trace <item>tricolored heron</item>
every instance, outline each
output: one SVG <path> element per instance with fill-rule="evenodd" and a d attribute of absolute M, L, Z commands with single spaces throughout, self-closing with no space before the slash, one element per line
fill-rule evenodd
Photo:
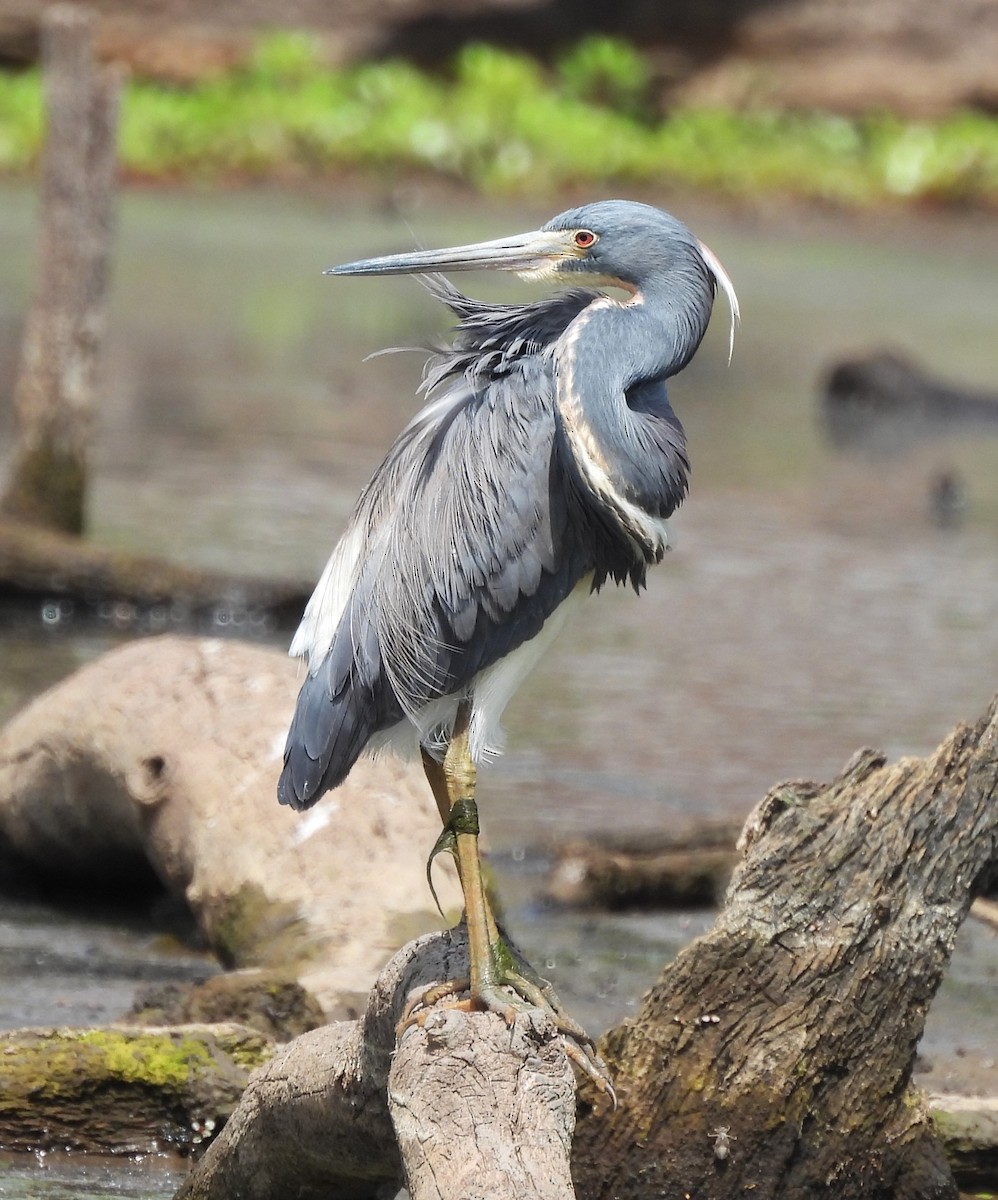
<path fill-rule="evenodd" d="M 642 588 L 648 567 L 660 561 L 669 545 L 667 519 L 686 496 L 689 467 L 683 429 L 669 402 L 665 382 L 688 364 L 705 334 L 718 285 L 729 297 L 732 337 L 739 310 L 732 284 L 717 259 L 678 219 L 649 205 L 616 200 L 585 205 L 557 216 L 538 231 L 462 247 L 370 258 L 331 269 L 331 275 L 425 274 L 427 287 L 458 317 L 453 343 L 430 357 L 421 386 L 429 401 L 404 429 L 360 498 L 306 609 L 290 651 L 309 661 L 288 737 L 278 799 L 301 811 L 343 781 L 365 748 L 418 746 L 455 857 L 466 906 L 471 976 L 452 986 L 470 991 L 470 1004 L 503 1012 L 538 1003 L 586 1050 L 588 1066 L 603 1074 L 590 1041 L 562 1012 L 542 981 L 508 954 L 484 895 L 478 855 L 474 768 L 500 745 L 499 719 L 509 699 L 559 627 L 569 597 L 599 590 L 608 579 Z M 623 297 L 579 286 L 525 305 L 491 305 L 467 298 L 435 271 L 512 270 L 530 278 L 596 282 L 622 289 Z"/>

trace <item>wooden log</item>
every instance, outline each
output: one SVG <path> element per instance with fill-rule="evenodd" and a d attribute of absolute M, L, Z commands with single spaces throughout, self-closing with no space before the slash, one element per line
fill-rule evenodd
<path fill-rule="evenodd" d="M 680 832 L 629 839 L 612 834 L 577 840 L 555 850 L 555 863 L 544 891 L 546 901 L 563 906 L 615 910 L 629 908 L 684 908 L 719 905 L 739 857 L 736 848 L 740 829 L 739 825 L 708 823 Z"/>
<path fill-rule="evenodd" d="M 867 355 L 840 361 L 829 368 L 822 389 L 822 409 L 825 427 L 833 443 L 843 448 L 872 445 L 892 449 L 906 446 L 915 440 L 957 428 L 976 428 L 998 432 L 998 394 L 972 390 L 934 377 L 908 359 L 888 351 L 878 351 Z"/>
<path fill-rule="evenodd" d="M 733 826 L 708 824 L 679 836 L 668 835 L 651 841 L 646 837 L 633 840 L 598 836 L 587 840 L 578 839 L 552 852 L 554 863 L 542 896 L 547 903 L 572 908 L 615 910 L 675 909 L 720 905 L 739 858 L 736 846 L 739 831 Z M 979 897 L 971 906 L 969 916 L 998 930 L 998 901 Z"/>
<path fill-rule="evenodd" d="M 244 616 L 267 616 L 279 627 L 293 627 L 300 617 L 312 587 L 302 582 L 246 576 L 166 561 L 152 556 L 124 552 L 26 522 L 0 519 L 0 598 L 18 604 L 65 600 L 71 603 L 74 615 L 84 618 L 99 616 L 107 604 L 121 606 L 120 622 L 112 611 L 112 620 L 127 626 L 154 608 L 169 608 L 177 618 L 176 624 L 185 629 L 200 620 L 240 612 Z"/>
<path fill-rule="evenodd" d="M 581 1119 L 575 1142 L 575 1174 L 579 1197 L 640 1200 L 660 1194 L 797 1198 L 834 1194 L 840 1200 L 876 1196 L 905 1200 L 956 1199 L 956 1186 L 924 1104 L 908 1084 L 927 1011 L 952 952 L 958 929 L 976 893 L 993 883 L 998 867 L 998 700 L 975 728 L 959 727 L 932 757 L 889 764 L 873 751 L 860 752 L 830 786 L 791 782 L 773 789 L 751 816 L 740 841 L 743 856 L 714 929 L 680 954 L 649 993 L 639 1013 L 606 1036 L 601 1048 L 615 1074 L 620 1106 L 610 1117 Z"/>
<path fill-rule="evenodd" d="M 573 1152 L 573 1174 L 578 1197 L 650 1200 L 660 1196 L 810 1200 L 814 1197 L 956 1200 L 956 1185 L 926 1103 L 910 1086 L 915 1051 L 929 1006 L 973 897 L 998 878 L 998 698 L 975 728 L 958 728 L 931 758 L 888 764 L 872 750 L 859 753 L 833 784 L 789 783 L 773 789 L 751 816 L 739 844 L 743 856 L 715 927 L 667 968 L 636 1017 L 612 1031 L 600 1043 L 615 1072 L 620 1108 L 594 1115 L 595 1098 L 587 1084 Z M 379 1184 L 394 1185 L 404 1151 L 414 1189 L 430 1178 L 451 1182 L 466 1160 L 474 1164 L 457 1191 L 413 1191 L 413 1196 L 564 1196 L 560 1180 L 537 1192 L 486 1175 L 479 1153 L 508 1163 L 525 1135 L 480 1110 L 457 1138 L 463 1093 L 480 1097 L 479 1085 L 502 1072 L 498 1058 L 514 1041 L 491 1017 L 469 1017 L 467 1030 L 445 1023 L 405 1034 L 389 1076 L 395 1015 L 410 983 L 397 979 L 400 968 L 423 981 L 461 970 L 461 962 L 416 963 L 432 939 L 402 951 L 374 992 L 363 1024 L 308 1034 L 254 1079 L 236 1115 L 181 1193 L 182 1200 L 261 1200 L 270 1195 L 373 1197 Z M 529 1052 L 524 1061 L 553 1073 L 529 1086 L 562 1097 L 557 1043 L 543 1039 Z M 561 1143 L 572 1127 L 561 1098 L 531 1132 L 549 1146 Z M 357 1132 L 358 1148 L 343 1167 L 344 1128 Z M 399 1083 L 414 1051 L 414 1083 Z"/>
<path fill-rule="evenodd" d="M 422 1026 L 411 1026 L 397 1042 L 396 1027 L 409 994 L 436 981 L 467 973 L 467 944 L 463 928 L 411 942 L 391 960 L 372 991 L 364 1018 L 303 1035 L 254 1075 L 236 1113 L 177 1194 L 177 1200 L 268 1200 L 277 1195 L 366 1200 L 406 1181 L 412 1200 L 489 1200 L 509 1196 L 524 1200 L 569 1200 L 573 1195 L 569 1158 L 575 1111 L 575 1079 L 552 1026 L 525 1016 L 509 1027 L 496 1015 L 436 1008 Z"/>
<path fill-rule="evenodd" d="M 96 380 L 105 321 L 105 303 L 116 194 L 116 137 L 120 75 L 113 67 L 97 71 L 92 52 L 94 17 L 89 10 L 73 5 L 56 5 L 46 10 L 42 22 L 43 67 L 47 102 L 47 134 L 43 154 L 41 188 L 41 231 L 36 286 L 26 322 L 19 375 L 15 389 L 16 441 L 10 473 L 0 505 L 2 514 L 78 535 L 84 526 L 88 450 L 94 417 Z"/>

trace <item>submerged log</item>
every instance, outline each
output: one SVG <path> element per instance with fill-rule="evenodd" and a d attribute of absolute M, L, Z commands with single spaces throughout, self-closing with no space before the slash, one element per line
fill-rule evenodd
<path fill-rule="evenodd" d="M 82 533 L 85 521 L 87 459 L 94 419 L 97 370 L 105 323 L 105 303 L 116 191 L 116 137 L 120 76 L 115 68 L 96 69 L 93 53 L 94 16 L 88 9 L 66 4 L 47 9 L 42 20 L 43 67 L 47 100 L 47 133 L 43 156 L 41 188 L 41 233 L 37 281 L 25 328 L 21 365 L 14 398 L 17 428 L 13 462 L 0 508 L 4 515 L 70 533 Z"/>
<path fill-rule="evenodd" d="M 957 1200 L 956 1184 L 925 1100 L 909 1086 L 915 1053 L 926 1015 L 973 897 L 998 875 L 998 700 L 975 728 L 958 728 L 930 758 L 888 764 L 876 752 L 861 751 L 833 784 L 789 783 L 773 789 L 749 819 L 738 847 L 743 855 L 714 930 L 685 949 L 649 994 L 638 1016 L 610 1032 L 600 1043 L 616 1074 L 619 1109 L 600 1112 L 587 1084 L 571 1169 L 578 1197 L 648 1200 L 662 1196 L 804 1200 L 823 1195 L 849 1200 Z M 400 1163 L 419 1197 L 566 1196 L 563 1180 L 504 1182 L 488 1174 L 521 1157 L 523 1140 L 540 1139 L 549 1151 L 570 1134 L 563 1080 L 565 1061 L 550 1035 L 527 1030 L 518 1041 L 492 1017 L 458 1014 L 407 1032 L 395 1049 L 394 1020 L 431 939 L 401 952 L 371 995 L 365 1020 L 307 1034 L 254 1078 L 233 1118 L 177 1200 L 260 1200 L 273 1195 L 372 1197 L 397 1182 Z M 504 1077 L 495 1062 L 500 1051 L 520 1055 L 525 1066 L 491 1102 L 499 1109 L 539 1064 L 549 1073 L 529 1085 L 545 1102 L 525 1130 L 496 1119 L 492 1107 L 461 1127 L 465 1096 Z M 414 1054 L 418 1095 L 395 1091 Z M 453 961 L 428 968 L 424 980 L 462 969 Z"/>
<path fill-rule="evenodd" d="M 929 1106 L 936 1129 L 946 1148 L 947 1157 L 962 1188 L 980 1190 L 993 1194 L 998 1186 L 998 1097 L 971 1097 L 949 1094 L 934 1094 L 929 1097 Z"/>
<path fill-rule="evenodd" d="M 710 823 L 676 834 L 629 839 L 608 835 L 573 842 L 555 851 L 555 864 L 545 890 L 545 899 L 557 905 L 614 910 L 630 908 L 684 908 L 719 905 L 737 862 L 738 825 Z"/>
<path fill-rule="evenodd" d="M 191 1151 L 230 1115 L 247 1083 L 250 1070 L 271 1057 L 274 1042 L 258 1032 L 232 1023 L 139 1029 L 120 1026 L 86 1029 L 25 1029 L 6 1032 L 0 1062 L 0 1147 L 10 1150 L 76 1149 L 87 1152 L 148 1153 L 169 1145 L 180 1151 Z"/>
<path fill-rule="evenodd" d="M 16 603 L 68 602 L 79 616 L 96 616 L 108 603 L 134 615 L 160 608 L 178 612 L 185 626 L 237 611 L 269 619 L 281 627 L 291 627 L 300 617 L 310 591 L 307 584 L 245 576 L 186 565 L 104 547 L 82 539 L 27 523 L 0 518 L 0 597 Z"/>

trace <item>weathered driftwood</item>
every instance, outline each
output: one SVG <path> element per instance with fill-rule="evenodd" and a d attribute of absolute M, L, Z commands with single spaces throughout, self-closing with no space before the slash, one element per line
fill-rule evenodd
<path fill-rule="evenodd" d="M 115 890 L 129 877 L 147 881 L 151 874 L 190 909 L 205 940 L 226 966 L 285 968 L 317 998 L 328 1018 L 354 1017 L 364 1010 L 368 993 L 387 958 L 405 938 L 439 928 L 418 847 L 431 847 L 439 831 L 439 816 L 420 766 L 390 757 L 359 762 L 347 782 L 302 817 L 275 803 L 281 754 L 300 682 L 298 665 L 277 651 L 233 640 L 164 637 L 135 640 L 84 666 L 35 700 L 0 729 L 0 844 L 46 875 Z M 441 903 L 455 910 L 460 892 L 449 859 L 434 868 Z"/>
<path fill-rule="evenodd" d="M 239 1108 L 178 1193 L 177 1200 L 270 1200 L 277 1195 L 354 1200 L 388 1194 L 402 1182 L 403 1163 L 412 1200 L 495 1200 L 506 1197 L 570 1200 L 573 1194 L 568 1160 L 575 1117 L 575 1083 L 553 1028 L 524 1016 L 509 1027 L 497 1016 L 436 1008 L 422 1026 L 411 1026 L 396 1044 L 396 1026 L 411 990 L 467 971 L 466 941 L 461 928 L 412 942 L 389 963 L 371 993 L 365 1017 L 304 1035 L 254 1075 Z"/>
<path fill-rule="evenodd" d="M 255 1030 L 232 1024 L 138 1029 L 120 1025 L 95 1029 L 26 1029 L 6 1032 L 0 1060 L 0 1147 L 10 1150 L 78 1149 L 89 1152 L 153 1152 L 167 1145 L 189 1151 L 230 1115 L 245 1087 L 251 1069 L 273 1054 L 273 1042 Z"/>
<path fill-rule="evenodd" d="M 931 758 L 887 765 L 875 752 L 862 751 L 831 786 L 792 782 L 775 788 L 752 815 L 740 841 L 743 857 L 714 930 L 684 950 L 649 994 L 639 1015 L 611 1032 L 601 1045 L 613 1062 L 620 1104 L 616 1113 L 584 1111 L 574 1139 L 573 1172 L 578 1196 L 632 1200 L 675 1195 L 791 1200 L 815 1197 L 956 1200 L 956 1186 L 925 1104 L 908 1085 L 925 1016 L 972 898 L 998 871 L 998 701 L 974 729 L 958 728 Z M 389 1076 L 395 1014 L 411 978 L 378 984 L 363 1026 L 341 1026 L 307 1035 L 256 1076 L 234 1117 L 181 1194 L 184 1200 L 259 1200 L 272 1195 L 372 1197 L 396 1180 L 401 1155 L 389 1119 L 389 1096 L 407 1164 L 429 1155 L 434 1164 L 432 1197 L 564 1196 L 563 1185 L 486 1183 L 488 1166 L 512 1160 L 521 1136 L 488 1115 L 457 1128 L 463 1090 L 499 1077 L 497 1038 L 515 1053 L 515 1041 L 492 1017 L 452 1018 L 475 1034 L 471 1045 L 444 1025 L 406 1033 Z M 406 1120 L 423 1123 L 414 1138 L 399 1120 L 396 1081 L 414 1057 L 423 1094 L 405 1101 Z M 557 1145 L 571 1130 L 560 1099 L 530 1131 Z M 527 1066 L 560 1063 L 553 1040 L 530 1053 L 519 1047 Z M 540 1095 L 561 1095 L 561 1077 L 551 1074 Z M 410 1164 L 412 1180 L 421 1188 L 426 1179 Z M 455 1180 L 453 1172 L 472 1163 L 472 1173 Z"/>
<path fill-rule="evenodd" d="M 47 129 L 41 179 L 41 233 L 36 284 L 24 334 L 21 365 L 14 398 L 17 429 L 13 462 L 0 507 L 5 515 L 78 534 L 84 528 L 87 460 L 94 415 L 96 380 L 105 321 L 105 303 L 116 191 L 116 135 L 120 75 L 114 68 L 96 69 L 93 54 L 94 15 L 75 5 L 57 5 L 45 11 L 42 23 L 43 66 L 47 103 Z"/>
<path fill-rule="evenodd" d="M 610 1033 L 601 1047 L 616 1075 L 620 1107 L 610 1116 L 579 1122 L 573 1163 L 580 1197 L 626 1199 L 671 1194 L 763 1197 L 891 1197 L 907 1200 L 957 1196 L 955 1184 L 924 1106 L 908 1084 L 928 1009 L 972 900 L 998 870 L 998 700 L 977 727 L 957 729 L 933 756 L 889 765 L 874 751 L 860 752 L 831 786 L 792 782 L 773 789 L 749 819 L 741 843 L 744 855 L 714 929 L 679 955 L 648 995 L 638 1015 Z M 727 1157 L 719 1158 L 717 1130 L 727 1130 Z"/>
<path fill-rule="evenodd" d="M 0 597 L 16 601 L 73 601 L 78 617 L 100 617 L 111 605 L 110 620 L 127 625 L 147 620 L 154 609 L 186 628 L 204 621 L 221 621 L 236 614 L 268 617 L 278 625 L 290 627 L 299 619 L 310 590 L 307 584 L 243 576 L 170 562 L 151 556 L 124 552 L 25 522 L 0 518 Z"/>
<path fill-rule="evenodd" d="M 610 835 L 575 841 L 557 850 L 555 864 L 545 891 L 546 900 L 565 906 L 616 909 L 639 907 L 675 907 L 712 906 L 720 903 L 738 859 L 736 845 L 741 826 L 714 823 L 701 825 L 679 833 L 664 833 L 658 838 L 621 839 Z"/>

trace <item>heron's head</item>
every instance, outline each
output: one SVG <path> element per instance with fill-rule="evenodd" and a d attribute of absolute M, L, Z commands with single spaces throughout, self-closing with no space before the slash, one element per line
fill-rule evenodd
<path fill-rule="evenodd" d="M 552 219 L 539 230 L 474 244 L 438 250 L 424 250 L 363 260 L 332 268 L 328 273 L 340 275 L 372 275 L 496 269 L 515 271 L 528 278 L 551 277 L 573 282 L 591 279 L 620 286 L 637 293 L 656 283 L 679 292 L 704 283 L 725 291 L 732 313 L 732 338 L 739 313 L 738 302 L 732 283 L 718 259 L 680 220 L 650 205 L 620 200 L 606 200 L 571 209 Z"/>

